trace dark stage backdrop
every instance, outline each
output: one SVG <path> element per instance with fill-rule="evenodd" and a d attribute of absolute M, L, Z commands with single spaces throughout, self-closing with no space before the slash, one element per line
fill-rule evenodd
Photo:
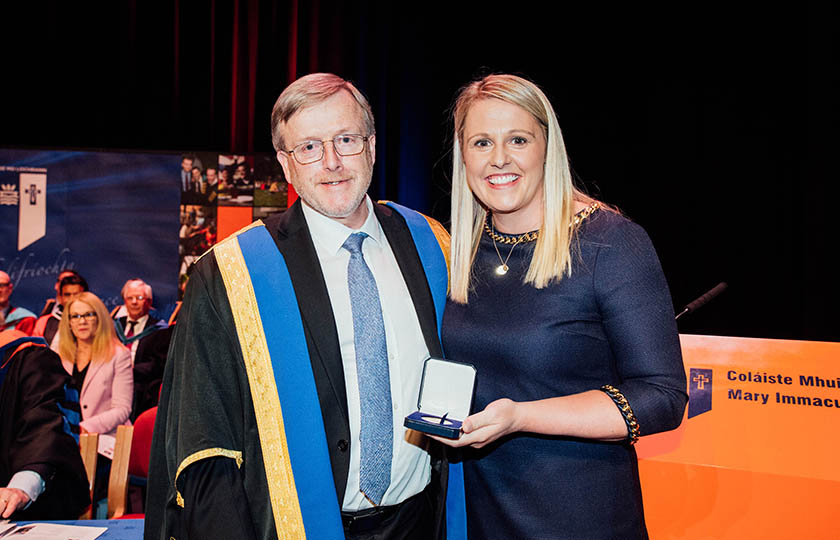
<path fill-rule="evenodd" d="M 682 332 L 837 341 L 840 337 L 834 306 L 840 301 L 834 270 L 825 262 L 838 243 L 832 214 L 837 182 L 829 164 L 836 120 L 833 9 L 801 3 L 777 8 L 731 2 L 596 4 L 554 2 L 551 14 L 537 3 L 427 3 L 236 0 L 176 1 L 165 3 L 127 1 L 88 6 L 58 2 L 4 5 L 0 44 L 5 78 L 0 88 L 0 145 L 192 150 L 225 153 L 271 152 L 268 115 L 279 92 L 295 77 L 313 71 L 334 71 L 354 81 L 370 97 L 377 120 L 377 160 L 372 195 L 406 203 L 447 222 L 450 126 L 447 110 L 458 87 L 479 75 L 502 71 L 525 74 L 542 85 L 556 107 L 576 175 L 589 192 L 617 206 L 648 230 L 659 252 L 678 309 L 722 280 L 731 286 L 719 299 L 679 322 Z"/>

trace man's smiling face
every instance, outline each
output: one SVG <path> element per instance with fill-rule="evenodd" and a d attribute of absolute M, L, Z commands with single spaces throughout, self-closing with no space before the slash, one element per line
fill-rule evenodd
<path fill-rule="evenodd" d="M 363 201 L 372 178 L 372 170 L 375 159 L 375 136 L 370 135 L 361 153 L 350 156 L 341 156 L 336 152 L 332 140 L 342 134 L 368 135 L 365 130 L 362 109 L 349 92 L 342 90 L 321 102 L 297 111 L 282 127 L 286 150 L 290 150 L 308 141 L 324 141 L 324 156 L 318 161 L 302 165 L 293 156 L 281 150 L 277 155 L 287 179 L 293 186 L 305 203 L 320 213 L 352 228 L 360 228 L 367 216 L 367 208 Z"/>

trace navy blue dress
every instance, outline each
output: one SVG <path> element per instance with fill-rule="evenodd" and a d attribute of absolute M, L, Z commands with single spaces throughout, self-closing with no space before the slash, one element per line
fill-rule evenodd
<path fill-rule="evenodd" d="M 473 290 L 466 305 L 448 302 L 444 316 L 443 343 L 447 358 L 476 365 L 477 379 L 473 412 L 482 411 L 490 402 L 504 397 L 521 402 L 579 393 L 610 384 L 622 391 L 638 419 L 642 436 L 675 428 L 681 422 L 686 402 L 686 383 L 670 294 L 653 246 L 642 228 L 616 213 L 598 209 L 579 226 L 572 275 L 541 290 L 522 283 L 533 253 L 534 243 L 516 245 L 508 262 L 509 272 L 501 277 L 493 271 L 501 263 L 489 235 L 483 234 L 473 268 Z M 647 538 L 635 451 L 627 442 L 612 443 L 563 437 L 514 433 L 478 450 L 465 448 L 464 460 L 469 538 L 474 539 L 624 539 Z M 507 256 L 511 246 L 498 243 L 502 258 Z"/>

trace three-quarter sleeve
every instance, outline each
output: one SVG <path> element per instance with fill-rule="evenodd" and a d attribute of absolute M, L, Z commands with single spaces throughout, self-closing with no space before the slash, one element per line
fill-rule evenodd
<path fill-rule="evenodd" d="M 685 375 L 671 297 L 660 263 L 649 237 L 641 227 L 629 221 L 622 220 L 605 234 L 597 256 L 594 274 L 596 296 L 619 379 L 611 383 L 624 395 L 638 422 L 642 436 L 676 428 L 681 423 L 687 399 Z"/>

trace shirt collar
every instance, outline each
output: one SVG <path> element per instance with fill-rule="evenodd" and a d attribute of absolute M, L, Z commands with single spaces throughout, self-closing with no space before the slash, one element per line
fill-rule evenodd
<path fill-rule="evenodd" d="M 302 209 L 314 243 L 316 247 L 332 255 L 338 254 L 347 238 L 355 232 L 365 232 L 378 246 L 382 244 L 384 234 L 379 223 L 374 214 L 373 203 L 366 194 L 365 201 L 368 211 L 368 215 L 362 226 L 358 229 L 352 229 L 318 212 L 302 201 Z"/>
<path fill-rule="evenodd" d="M 144 323 L 148 320 L 149 317 L 148 312 L 147 314 L 137 319 L 136 322 L 137 324 Z M 127 314 L 126 316 L 126 326 L 128 325 L 131 320 L 131 319 Z"/>

